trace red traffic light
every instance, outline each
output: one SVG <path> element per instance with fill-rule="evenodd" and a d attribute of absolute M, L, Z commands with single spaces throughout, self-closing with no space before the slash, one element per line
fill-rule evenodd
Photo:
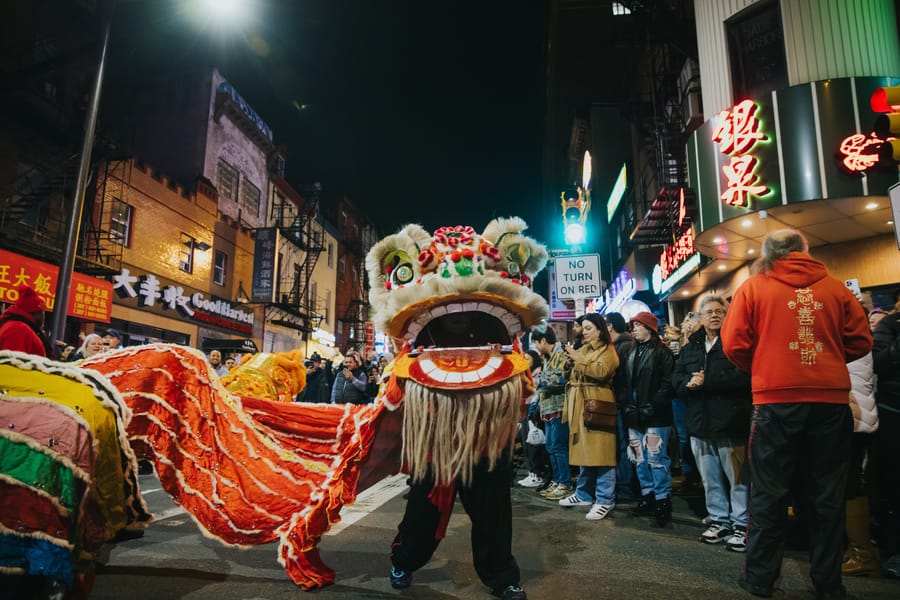
<path fill-rule="evenodd" d="M 870 98 L 870 106 L 874 112 L 882 113 L 886 113 L 894 111 L 900 111 L 900 86 L 887 87 L 877 88 L 872 94 Z"/>

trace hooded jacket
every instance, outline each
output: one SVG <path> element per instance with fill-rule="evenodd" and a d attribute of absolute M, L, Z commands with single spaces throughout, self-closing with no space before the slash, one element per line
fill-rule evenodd
<path fill-rule="evenodd" d="M 23 310 L 16 305 L 11 305 L 0 317 L 0 350 L 12 350 L 40 356 L 47 356 L 45 347 L 38 333 L 37 327 L 32 314 Z"/>
<path fill-rule="evenodd" d="M 688 338 L 688 342 L 680 351 L 673 376 L 673 386 L 678 397 L 687 400 L 687 428 L 690 435 L 707 440 L 726 439 L 739 439 L 746 441 L 749 435 L 752 399 L 749 375 L 729 362 L 722 350 L 721 336 L 717 338 L 710 350 L 706 352 L 706 329 L 702 327 Z M 697 389 L 689 389 L 687 385 L 693 373 L 704 370 L 704 385 Z"/>
<path fill-rule="evenodd" d="M 842 282 L 828 275 L 824 264 L 805 253 L 793 252 L 774 263 L 770 271 L 755 274 L 745 281 L 736 291 L 720 332 L 725 356 L 739 368 L 751 373 L 754 404 L 809 402 L 847 404 L 849 400 L 850 378 L 846 364 L 863 356 L 871 350 L 872 340 L 866 316 L 860 303 Z"/>

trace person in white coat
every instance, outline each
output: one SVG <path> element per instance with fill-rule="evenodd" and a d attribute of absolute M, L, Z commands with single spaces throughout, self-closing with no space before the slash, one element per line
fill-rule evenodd
<path fill-rule="evenodd" d="M 874 360 L 871 352 L 847 365 L 851 380 L 850 405 L 853 416 L 854 432 L 851 444 L 851 456 L 847 481 L 846 500 L 846 531 L 848 543 L 844 553 L 841 570 L 843 575 L 864 575 L 881 571 L 877 556 L 877 552 L 870 540 L 870 515 L 868 497 L 864 488 L 866 456 L 871 440 L 871 434 L 877 430 L 879 423 L 874 391 Z"/>

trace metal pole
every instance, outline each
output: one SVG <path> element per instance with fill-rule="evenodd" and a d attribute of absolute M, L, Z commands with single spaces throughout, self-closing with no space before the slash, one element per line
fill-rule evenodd
<path fill-rule="evenodd" d="M 51 338 L 54 342 L 64 338 L 71 281 L 74 268 L 89 174 L 95 129 L 101 94 L 111 23 L 111 8 L 107 8 L 105 16 L 102 44 L 89 107 L 85 120 L 83 144 L 71 211 L 69 219 L 64 259 L 58 274 L 55 294 L 54 317 Z"/>

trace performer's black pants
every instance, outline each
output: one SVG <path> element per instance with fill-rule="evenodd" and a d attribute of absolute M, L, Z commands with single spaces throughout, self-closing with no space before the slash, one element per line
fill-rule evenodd
<path fill-rule="evenodd" d="M 787 502 L 796 469 L 802 468 L 807 471 L 799 479 L 804 483 L 795 500 L 804 502 L 809 511 L 810 576 L 818 594 L 837 591 L 841 584 L 841 569 L 845 526 L 844 499 L 853 427 L 849 405 L 815 403 L 760 404 L 754 407 L 749 445 L 751 475 L 747 550 L 743 577 L 751 584 L 772 589 L 779 576 L 784 551 Z"/>
<path fill-rule="evenodd" d="M 470 486 L 465 488 L 459 480 L 456 486 L 461 502 L 471 521 L 471 541 L 474 567 L 481 581 L 493 590 L 520 583 L 519 568 L 511 552 L 512 528 L 510 489 L 511 468 L 509 453 L 505 451 L 492 471 L 487 471 L 487 461 L 483 460 L 475 468 Z M 439 543 L 435 536 L 441 518 L 438 509 L 428 500 L 434 481 L 430 468 L 424 480 L 412 483 L 405 512 L 392 547 L 392 562 L 395 567 L 408 571 L 414 571 L 425 565 L 431 558 Z"/>

